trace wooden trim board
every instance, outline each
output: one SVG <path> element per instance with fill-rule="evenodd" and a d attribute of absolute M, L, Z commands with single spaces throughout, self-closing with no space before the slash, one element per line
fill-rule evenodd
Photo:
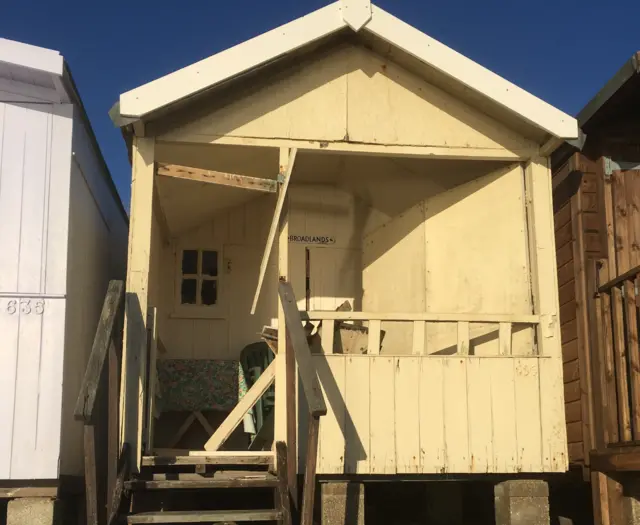
<path fill-rule="evenodd" d="M 157 167 L 157 175 L 199 182 L 215 184 L 243 189 L 252 190 L 269 193 L 275 193 L 277 190 L 277 182 L 273 180 L 237 174 L 171 164 L 159 163 Z"/>

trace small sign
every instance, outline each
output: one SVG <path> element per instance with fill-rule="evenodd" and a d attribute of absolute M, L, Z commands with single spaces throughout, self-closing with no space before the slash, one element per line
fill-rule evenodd
<path fill-rule="evenodd" d="M 313 244 L 320 245 L 326 245 L 335 244 L 336 240 L 333 236 L 313 235 L 289 235 L 289 243 Z"/>

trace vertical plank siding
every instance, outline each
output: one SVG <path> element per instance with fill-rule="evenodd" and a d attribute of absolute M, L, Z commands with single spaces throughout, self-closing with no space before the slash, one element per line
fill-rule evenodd
<path fill-rule="evenodd" d="M 539 423 L 543 409 L 545 388 L 557 388 L 544 383 L 554 379 L 546 367 L 553 366 L 552 359 L 538 356 L 510 357 L 360 356 L 333 354 L 313 356 L 327 400 L 330 412 L 321 420 L 319 474 L 374 474 L 553 472 L 564 471 L 564 458 L 561 453 L 545 457 Z M 547 451 L 562 450 L 564 436 L 550 437 L 559 442 L 547 444 Z"/>
<path fill-rule="evenodd" d="M 59 472 L 63 363 L 64 359 L 67 261 L 67 243 L 69 212 L 69 188 L 73 107 L 64 105 L 0 103 L 0 206 L 3 216 L 0 226 L 0 332 L 2 339 L 0 363 L 0 479 L 56 479 Z"/>

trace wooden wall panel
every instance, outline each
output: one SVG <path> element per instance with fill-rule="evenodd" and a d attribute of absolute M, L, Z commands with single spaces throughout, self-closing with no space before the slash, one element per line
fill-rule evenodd
<path fill-rule="evenodd" d="M 545 392 L 539 381 L 548 381 L 550 376 L 541 377 L 540 371 L 550 358 L 526 357 L 471 357 L 351 356 L 335 354 L 314 357 L 329 407 L 329 414 L 321 419 L 319 474 L 368 474 L 560 472 L 564 470 L 564 456 L 545 456 L 540 430 L 541 402 Z M 561 450 L 559 443 L 554 443 L 545 450 Z M 563 413 L 557 412 L 555 416 L 563 422 Z"/>

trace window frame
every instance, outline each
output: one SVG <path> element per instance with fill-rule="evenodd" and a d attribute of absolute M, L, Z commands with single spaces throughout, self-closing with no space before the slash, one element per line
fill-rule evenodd
<path fill-rule="evenodd" d="M 217 319 L 226 319 L 224 308 L 224 297 L 222 292 L 223 270 L 223 256 L 222 247 L 218 245 L 206 245 L 183 244 L 176 246 L 174 266 L 174 305 L 172 318 Z M 192 278 L 196 280 L 196 304 L 182 304 L 182 280 Z M 200 303 L 201 297 L 202 283 L 207 280 L 216 281 L 216 303 L 212 305 L 204 305 Z M 203 252 L 217 252 L 217 276 L 212 276 L 202 274 Z M 197 262 L 196 273 L 182 274 L 183 252 L 191 250 L 197 252 Z"/>

